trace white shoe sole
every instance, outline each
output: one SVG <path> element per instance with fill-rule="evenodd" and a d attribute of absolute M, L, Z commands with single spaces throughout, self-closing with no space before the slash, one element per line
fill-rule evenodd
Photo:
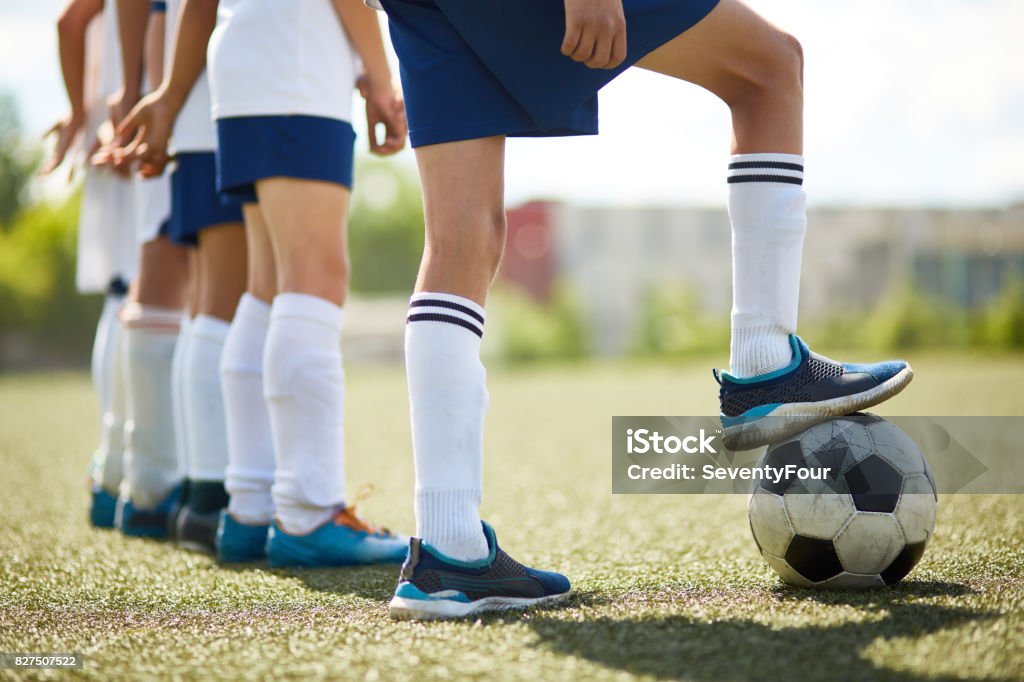
<path fill-rule="evenodd" d="M 908 366 L 889 379 L 868 391 L 818 402 L 791 403 L 781 405 L 770 413 L 750 422 L 723 428 L 723 444 L 732 451 L 747 450 L 776 443 L 828 419 L 858 412 L 878 404 L 901 392 L 913 378 L 912 367 Z"/>
<path fill-rule="evenodd" d="M 552 605 L 566 601 L 571 594 L 571 590 L 564 593 L 537 598 L 491 597 L 467 603 L 444 599 L 429 600 L 411 599 L 394 596 L 389 604 L 389 612 L 392 619 L 401 620 L 435 620 L 461 618 L 488 612 L 520 610 L 535 606 Z"/>

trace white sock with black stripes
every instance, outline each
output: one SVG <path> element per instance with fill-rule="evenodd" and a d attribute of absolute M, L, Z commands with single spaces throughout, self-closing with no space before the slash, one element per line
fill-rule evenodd
<path fill-rule="evenodd" d="M 283 293 L 276 296 L 272 304 L 264 354 L 264 391 L 267 400 L 277 464 L 272 492 L 277 521 L 286 533 L 307 534 L 328 520 L 344 500 L 344 430 L 343 426 L 344 380 L 341 346 L 343 309 L 326 299 L 300 293 Z"/>
<path fill-rule="evenodd" d="M 790 154 L 760 153 L 733 156 L 729 168 L 729 211 L 732 227 L 733 285 L 732 330 L 730 372 L 737 377 L 754 377 L 785 367 L 793 358 L 788 336 L 796 330 L 803 241 L 806 230 L 806 196 L 803 190 L 803 156 Z"/>
<path fill-rule="evenodd" d="M 479 516 L 482 488 L 483 428 L 488 399 L 485 369 L 479 359 L 485 311 L 473 301 L 456 295 L 439 293 L 417 293 L 411 299 L 405 338 L 406 367 L 409 389 L 416 479 L 415 508 L 418 536 L 450 558 L 466 561 L 487 557 L 488 551 Z"/>

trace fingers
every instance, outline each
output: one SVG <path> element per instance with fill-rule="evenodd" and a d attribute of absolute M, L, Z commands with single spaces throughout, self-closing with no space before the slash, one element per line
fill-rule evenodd
<path fill-rule="evenodd" d="M 578 23 L 567 18 L 566 30 L 561 47 L 561 53 L 578 61 L 575 57 L 582 35 L 582 28 Z"/>
<path fill-rule="evenodd" d="M 566 3 L 566 31 L 561 50 L 564 55 L 591 68 L 611 69 L 620 65 L 626 57 L 626 24 L 620 3 L 607 4 L 599 9 L 592 5 L 582 5 L 575 3 Z"/>
<path fill-rule="evenodd" d="M 64 127 L 64 121 L 60 120 L 56 122 L 48 129 L 41 135 L 42 139 L 45 139 L 56 133 L 60 132 Z"/>

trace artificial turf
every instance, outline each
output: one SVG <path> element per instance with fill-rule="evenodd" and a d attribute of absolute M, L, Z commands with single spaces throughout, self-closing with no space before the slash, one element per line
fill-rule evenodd
<path fill-rule="evenodd" d="M 396 567 L 325 570 L 271 570 L 261 564 L 224 568 L 207 556 L 88 527 L 86 466 L 97 437 L 96 411 L 86 375 L 7 376 L 0 384 L 0 652 L 82 652 L 86 662 L 81 671 L 0 672 L 0 677 L 181 678 L 193 679 L 307 677 L 367 679 L 657 679 L 732 680 L 799 679 L 1021 679 L 1024 670 L 1024 496 L 941 496 L 935 536 L 918 568 L 898 587 L 862 592 L 816 592 L 785 587 L 758 556 L 746 522 L 746 499 L 742 495 L 611 496 L 610 416 L 617 414 L 714 414 L 715 389 L 704 363 L 555 367 L 491 371 L 484 512 L 507 550 L 520 561 L 569 574 L 575 588 L 569 607 L 458 622 L 422 624 L 390 621 L 385 606 L 396 581 Z M 412 470 L 403 375 L 398 368 L 353 368 L 348 375 L 347 426 L 349 489 L 369 480 L 377 488 L 360 513 L 398 531 L 411 531 Z M 937 356 L 915 359 L 916 382 L 879 412 L 883 414 L 1024 414 L 1024 358 L 969 359 Z"/>

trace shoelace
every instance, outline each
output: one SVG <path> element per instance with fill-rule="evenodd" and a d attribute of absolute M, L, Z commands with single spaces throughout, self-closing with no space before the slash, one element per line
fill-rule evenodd
<path fill-rule="evenodd" d="M 352 503 L 337 509 L 333 517 L 334 524 L 344 526 L 350 529 L 367 533 L 375 536 L 384 538 L 393 537 L 392 533 L 386 528 L 375 526 L 364 520 L 356 514 L 356 505 L 371 496 L 375 487 L 369 483 L 365 483 L 359 489 L 353 499 Z"/>

